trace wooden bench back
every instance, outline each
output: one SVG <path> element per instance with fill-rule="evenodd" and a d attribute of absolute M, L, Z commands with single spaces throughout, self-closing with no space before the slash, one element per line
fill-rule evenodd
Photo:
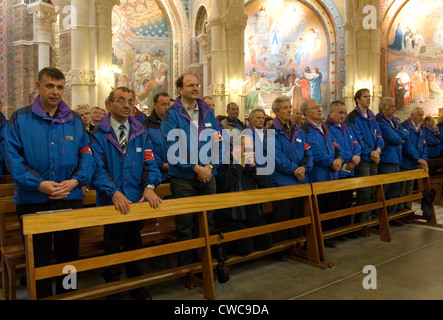
<path fill-rule="evenodd" d="M 213 277 L 213 264 L 210 247 L 215 244 L 291 228 L 298 226 L 306 226 L 306 240 L 307 246 L 306 257 L 313 265 L 322 266 L 330 264 L 326 260 L 322 239 L 352 230 L 360 230 L 380 224 L 380 236 L 382 240 L 390 241 L 389 217 L 386 210 L 387 206 L 397 203 L 421 199 L 423 189 L 429 187 L 428 173 L 420 170 L 406 172 L 334 181 L 220 194 L 165 200 L 159 208 L 153 209 L 146 203 L 131 205 L 131 212 L 127 215 L 122 215 L 112 206 L 80 209 L 70 211 L 51 213 L 31 214 L 23 217 L 23 231 L 25 238 L 27 260 L 28 286 L 28 298 L 35 299 L 35 281 L 56 276 L 63 275 L 63 267 L 68 264 L 74 266 L 77 272 L 143 259 L 199 248 L 203 251 L 201 263 L 169 270 L 163 274 L 149 275 L 110 284 L 103 285 L 99 288 L 80 289 L 73 293 L 66 294 L 59 298 L 74 299 L 93 298 L 150 284 L 176 276 L 185 276 L 188 272 L 202 271 L 203 275 L 202 287 L 205 298 L 215 299 L 215 289 Z M 81 260 L 38 268 L 34 268 L 32 237 L 35 234 L 103 225 L 104 221 L 109 224 L 148 219 L 164 218 L 194 212 L 198 213 L 200 232 L 199 238 L 190 240 L 159 245 L 132 251 Z M 224 234 L 224 240 L 218 235 L 210 235 L 207 224 L 207 211 L 246 205 L 300 197 L 304 199 L 305 217 Z M 334 212 L 319 214 L 317 196 L 325 193 L 357 189 L 363 187 L 377 187 L 377 199 L 375 203 Z M 378 210 L 379 218 L 357 225 L 350 226 L 351 229 L 322 232 L 321 221 L 374 209 Z M 383 184 L 412 180 L 419 179 L 419 192 L 409 196 L 388 201 L 384 200 Z M 436 222 L 432 205 L 433 218 L 428 223 Z M 403 213 L 411 215 L 414 211 Z"/>
<path fill-rule="evenodd" d="M 312 183 L 312 190 L 314 205 L 314 217 L 316 217 L 316 228 L 319 232 L 319 250 L 321 258 L 325 260 L 325 252 L 323 243 L 323 239 L 330 238 L 356 231 L 362 230 L 367 232 L 370 231 L 379 234 L 382 241 L 391 241 L 389 221 L 409 216 L 413 219 L 425 219 L 421 216 L 414 215 L 414 210 L 405 210 L 388 216 L 387 211 L 387 207 L 393 205 L 410 201 L 419 200 L 423 198 L 423 190 L 430 188 L 428 171 L 420 170 L 412 170 L 403 172 L 346 179 L 336 181 Z M 324 194 L 349 190 L 354 190 L 367 187 L 376 187 L 376 201 L 366 205 L 354 206 L 350 208 L 320 213 L 319 211 L 318 196 Z M 372 219 L 362 222 L 322 232 L 321 222 L 342 217 L 348 216 L 367 211 L 376 209 L 378 213 L 378 219 Z M 415 194 L 388 200 L 385 199 L 383 185 L 402 182 L 403 181 L 418 180 L 419 189 Z M 431 204 L 432 218 L 427 221 L 430 224 L 437 225 L 434 208 Z M 367 229 L 376 225 L 380 226 L 378 230 Z"/>
<path fill-rule="evenodd" d="M 104 223 L 109 224 L 172 216 L 190 213 L 199 213 L 200 238 L 150 247 L 132 251 L 80 260 L 68 263 L 74 266 L 78 272 L 116 264 L 199 248 L 203 249 L 201 267 L 203 275 L 203 290 L 206 298 L 215 299 L 215 290 L 212 267 L 212 259 L 210 246 L 214 244 L 290 228 L 303 225 L 313 227 L 312 207 L 310 205 L 311 188 L 309 184 L 302 185 L 254 190 L 186 198 L 165 200 L 158 209 L 152 209 L 148 203 L 132 204 L 130 214 L 122 215 L 111 206 L 81 209 L 62 212 L 51 213 L 31 214 L 23 216 L 23 231 L 27 253 L 28 295 L 30 299 L 35 299 L 35 281 L 63 274 L 63 267 L 67 264 L 34 268 L 32 236 L 36 234 L 96 226 Z M 207 223 L 207 211 L 232 207 L 234 205 L 246 205 L 262 203 L 265 198 L 267 202 L 299 197 L 304 197 L 306 205 L 305 217 L 271 225 L 233 232 L 226 235 L 223 241 L 219 235 L 210 235 Z M 308 256 L 319 263 L 317 248 L 315 241 L 315 229 L 307 227 L 309 240 L 308 247 Z"/>

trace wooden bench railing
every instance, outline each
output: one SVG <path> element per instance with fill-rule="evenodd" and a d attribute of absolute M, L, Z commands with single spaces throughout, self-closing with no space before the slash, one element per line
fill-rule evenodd
<path fill-rule="evenodd" d="M 423 216 L 416 215 L 414 210 L 403 210 L 390 215 L 387 214 L 387 207 L 393 205 L 410 201 L 421 200 L 423 197 L 423 190 L 430 188 L 428 172 L 421 170 L 415 170 L 396 173 L 357 178 L 345 179 L 332 182 L 322 182 L 312 183 L 312 187 L 314 214 L 316 218 L 316 229 L 318 233 L 319 252 L 322 259 L 326 262 L 324 244 L 323 240 L 335 237 L 357 231 L 362 231 L 365 236 L 369 232 L 379 234 L 381 241 L 391 241 L 390 226 L 388 221 L 400 219 L 407 217 L 414 222 L 420 221 L 425 222 Z M 370 204 L 352 207 L 347 209 L 320 213 L 318 203 L 318 196 L 324 194 L 349 190 L 354 190 L 366 187 L 376 187 L 376 201 Z M 322 231 L 321 222 L 361 213 L 370 210 L 377 210 L 377 218 L 325 231 Z M 383 185 L 393 183 L 397 183 L 409 180 L 418 180 L 418 192 L 412 194 L 407 196 L 386 200 L 384 194 Z M 426 223 L 431 225 L 442 226 L 437 224 L 433 204 L 429 207 L 433 215 Z M 375 226 L 378 226 L 378 231 L 370 228 Z"/>
<path fill-rule="evenodd" d="M 16 271 L 25 268 L 25 250 L 21 231 L 20 222 L 16 214 L 16 209 L 15 205 L 12 201 L 12 196 L 14 192 L 14 184 L 7 179 L 7 183 L 0 184 L 0 188 L 4 191 L 4 195 L 0 197 L 0 256 L 1 286 L 4 298 L 10 300 L 14 300 L 16 295 L 16 288 L 15 284 L 16 276 Z M 155 242 L 173 241 L 175 238 L 175 225 L 173 217 L 157 219 L 147 219 L 144 228 L 140 231 L 144 245 L 149 245 Z M 103 226 L 98 226 L 91 228 L 85 228 L 81 230 L 80 237 L 80 257 L 84 258 L 102 254 L 103 250 Z M 90 190 L 85 193 L 83 202 L 84 206 L 95 207 L 96 199 L 96 194 L 95 190 Z M 166 197 L 171 195 L 169 184 L 161 184 L 156 190 L 157 194 L 162 197 Z M 170 255 L 167 261 L 169 267 L 172 262 Z"/>
<path fill-rule="evenodd" d="M 117 264 L 200 248 L 202 253 L 200 263 L 169 269 L 156 273 L 82 289 L 50 298 L 48 299 L 77 299 L 94 298 L 132 289 L 165 280 L 187 276 L 189 281 L 194 285 L 202 287 L 204 295 L 207 299 L 214 299 L 216 295 L 213 274 L 213 267 L 216 262 L 212 258 L 210 247 L 215 244 L 291 228 L 299 226 L 306 226 L 306 248 L 305 255 L 296 259 L 321 267 L 325 267 L 319 259 L 318 248 L 310 198 L 311 194 L 311 188 L 309 184 L 203 196 L 165 200 L 158 209 L 153 209 L 146 203 L 131 205 L 131 212 L 127 215 L 121 215 L 111 206 L 82 209 L 63 212 L 25 215 L 23 219 L 23 233 L 25 237 L 27 263 L 28 295 L 29 299 L 36 299 L 35 281 L 62 275 L 64 266 L 71 265 L 79 272 Z M 199 217 L 200 236 L 195 239 L 158 245 L 137 250 L 79 260 L 57 265 L 35 268 L 33 256 L 33 235 L 41 233 L 97 226 L 102 225 L 105 220 L 108 224 L 156 218 L 168 217 L 197 212 Z M 224 240 L 218 235 L 210 235 L 207 223 L 207 211 L 231 207 L 233 203 L 240 205 L 246 205 L 262 203 L 264 198 L 268 201 L 274 201 L 292 198 L 301 197 L 305 200 L 305 217 L 259 227 L 231 232 L 224 234 Z M 284 249 L 297 243 L 296 239 L 279 243 L 267 251 L 269 253 Z M 193 277 L 192 273 L 202 271 L 203 280 Z"/>
<path fill-rule="evenodd" d="M 423 217 L 414 214 L 414 210 L 407 210 L 387 217 L 386 208 L 392 204 L 422 199 L 422 188 L 429 188 L 428 173 L 421 170 L 390 174 L 302 185 L 187 198 L 165 200 L 159 208 L 154 210 L 147 203 L 131 205 L 131 213 L 126 216 L 120 215 L 112 206 L 76 210 L 51 214 L 26 215 L 23 219 L 24 231 L 27 245 L 28 269 L 28 297 L 35 300 L 35 281 L 41 279 L 62 275 L 63 267 L 68 264 L 75 266 L 77 272 L 93 269 L 109 265 L 170 254 L 194 248 L 202 248 L 202 262 L 182 267 L 172 268 L 162 271 L 89 288 L 83 288 L 74 292 L 48 298 L 49 299 L 91 299 L 176 278 L 186 277 L 189 287 L 198 286 L 203 288 L 204 296 L 209 299 L 215 298 L 212 268 L 217 264 L 211 257 L 210 246 L 215 244 L 305 225 L 308 233 L 305 238 L 290 240 L 277 243 L 270 249 L 254 252 L 247 256 L 231 256 L 227 263 L 233 264 L 282 250 L 291 249 L 291 258 L 322 268 L 331 267 L 332 263 L 326 260 L 323 243 L 324 239 L 354 231 L 371 232 L 378 233 L 383 241 L 390 241 L 389 220 L 407 217 L 416 222 L 424 222 Z M 162 244 L 134 251 L 99 257 L 94 257 L 64 264 L 37 268 L 33 267 L 32 235 L 51 231 L 102 226 L 103 222 L 114 223 L 147 219 L 173 219 L 175 215 L 199 211 L 200 229 L 200 237 L 192 240 Z M 223 240 L 217 235 L 211 235 L 207 227 L 206 211 L 230 207 L 234 204 L 245 205 L 273 201 L 303 196 L 304 200 L 305 217 L 270 225 L 226 233 Z M 326 193 L 361 188 L 375 185 L 377 192 L 377 201 L 372 204 L 338 211 L 319 214 L 317 196 Z M 354 214 L 369 210 L 378 210 L 379 218 L 360 223 L 322 232 L 321 221 Z M 384 200 L 383 184 L 418 179 L 419 192 L 406 197 L 389 200 Z M 432 225 L 437 225 L 433 206 L 431 206 L 432 218 L 425 222 Z M 203 280 L 196 278 L 192 274 L 203 271 Z M 307 242 L 307 250 L 301 249 L 303 242 Z M 379 225 L 379 231 L 371 230 L 375 225 Z"/>

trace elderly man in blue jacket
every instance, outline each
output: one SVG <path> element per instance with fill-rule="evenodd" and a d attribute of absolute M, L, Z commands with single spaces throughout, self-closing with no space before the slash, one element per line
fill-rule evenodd
<path fill-rule="evenodd" d="M 228 162 L 229 160 L 229 135 L 223 138 L 220 129 L 219 124 L 215 117 L 214 110 L 207 105 L 199 96 L 200 92 L 200 85 L 198 79 L 194 75 L 187 73 L 179 77 L 176 82 L 177 91 L 180 95 L 169 109 L 164 113 L 161 125 L 161 130 L 167 154 L 169 165 L 170 185 L 173 198 L 177 198 L 212 194 L 216 194 L 216 185 L 215 176 L 223 154 L 220 150 L 223 139 L 227 142 Z M 193 212 L 192 214 L 179 215 L 175 217 L 177 241 L 183 241 L 197 237 L 196 216 Z M 200 261 L 199 249 L 178 253 L 177 265 L 181 266 Z M 214 224 L 213 212 L 208 212 L 208 222 L 210 230 Z"/>
<path fill-rule="evenodd" d="M 91 136 L 92 142 L 91 146 L 97 165 L 97 169 L 91 185 L 97 189 L 97 206 L 112 205 L 122 214 L 129 213 L 131 203 L 148 201 L 153 208 L 157 208 L 161 202 L 154 190 L 161 182 L 161 175 L 156 162 L 152 144 L 147 131 L 143 124 L 130 115 L 135 99 L 134 91 L 125 87 L 120 87 L 113 90 L 108 97 L 107 108 L 109 112 L 94 130 Z M 140 249 L 142 245 L 140 230 L 144 227 L 145 220 L 108 225 L 104 226 L 104 234 L 105 254 L 112 254 L 120 252 L 122 246 L 124 251 Z M 140 261 L 126 263 L 126 273 L 128 278 L 143 275 L 142 265 Z M 107 283 L 119 280 L 122 272 L 118 267 L 113 266 L 105 269 L 102 275 Z M 145 288 L 131 289 L 131 295 L 138 300 L 145 300 L 151 298 Z M 113 300 L 119 299 L 119 295 L 115 294 L 107 297 Z"/>
<path fill-rule="evenodd" d="M 308 175 L 312 169 L 313 164 L 311 148 L 306 142 L 305 132 L 297 125 L 291 121 L 291 98 L 286 96 L 282 96 L 275 99 L 272 105 L 272 109 L 276 116 L 274 119 L 273 124 L 267 131 L 275 130 L 275 139 L 268 139 L 269 144 L 268 148 L 275 148 L 275 170 L 269 177 L 269 187 L 273 187 L 284 186 L 308 183 Z M 273 202 L 273 211 L 270 217 L 270 223 L 274 223 L 302 217 L 303 215 L 303 201 L 299 198 L 294 198 Z M 292 229 L 279 231 L 273 233 L 274 242 L 277 242 L 299 237 L 303 235 L 303 229 L 300 227 Z M 279 260 L 283 260 L 287 257 L 282 253 L 278 253 L 273 256 Z"/>
<path fill-rule="evenodd" d="M 379 112 L 376 117 L 377 121 L 379 124 L 385 144 L 378 168 L 378 173 L 383 174 L 399 172 L 402 159 L 402 154 L 403 144 L 409 137 L 408 131 L 401 126 L 398 119 L 394 115 L 396 108 L 394 99 L 390 97 L 385 97 L 380 101 L 379 108 Z M 400 183 L 391 183 L 383 186 L 386 200 L 397 198 L 400 191 Z M 393 205 L 388 207 L 388 214 L 396 213 L 397 205 Z M 402 226 L 404 222 L 395 220 L 391 224 Z"/>
<path fill-rule="evenodd" d="M 380 156 L 384 147 L 384 143 L 380 129 L 373 112 L 369 109 L 371 101 L 370 91 L 367 89 L 359 89 L 354 96 L 354 100 L 357 104 L 354 110 L 346 117 L 346 124 L 351 128 L 361 147 L 361 161 L 355 169 L 355 177 L 361 177 L 375 175 L 377 174 L 377 167 L 380 160 Z M 357 189 L 357 195 L 356 202 L 358 206 L 375 202 L 375 187 L 370 187 L 366 188 L 361 188 Z M 366 211 L 355 215 L 354 222 L 359 222 L 368 220 L 370 216 L 370 211 Z"/>
<path fill-rule="evenodd" d="M 306 141 L 311 147 L 314 165 L 309 175 L 309 182 L 329 181 L 338 179 L 338 172 L 342 167 L 343 161 L 338 148 L 338 144 L 333 142 L 329 133 L 329 129 L 322 121 L 322 109 L 318 102 L 314 99 L 306 99 L 301 106 L 301 110 L 305 119 L 301 127 L 306 135 Z M 318 200 L 320 213 L 331 211 L 333 203 L 338 204 L 334 200 L 335 193 L 319 195 Z M 329 220 L 322 223 L 323 230 L 329 230 L 337 226 L 337 220 Z M 333 239 L 325 239 L 324 244 L 328 247 L 335 247 L 335 243 Z"/>
<path fill-rule="evenodd" d="M 401 123 L 402 127 L 409 132 L 409 139 L 406 140 L 403 146 L 402 155 L 402 160 L 400 166 L 400 171 L 421 169 L 429 171 L 427 162 L 428 160 L 427 147 L 424 134 L 421 126 L 424 116 L 424 110 L 420 107 L 416 107 L 411 110 L 410 116 L 408 119 Z M 400 182 L 400 196 L 404 196 L 412 194 L 414 182 L 414 180 Z M 412 209 L 412 202 L 407 202 L 405 203 L 398 204 L 397 209 L 399 211 L 405 209 Z"/>
<path fill-rule="evenodd" d="M 65 83 L 64 73 L 55 68 L 45 68 L 39 71 L 37 85 L 39 94 L 32 104 L 17 110 L 13 113 L 7 125 L 6 132 L 6 165 L 14 181 L 15 189 L 13 201 L 16 205 L 18 217 L 28 213 L 64 209 L 74 209 L 82 207 L 83 193 L 81 187 L 89 184 L 95 168 L 95 163 L 89 144 L 89 137 L 80 116 L 72 111 L 62 99 Z M 52 244 L 54 235 L 54 249 L 57 264 L 78 259 L 79 245 L 79 230 L 74 230 L 36 235 L 34 241 L 35 267 L 50 265 L 52 261 Z M 37 297 L 41 298 L 52 295 L 52 288 L 51 279 L 37 280 Z M 64 292 L 67 288 L 63 288 L 63 278 L 57 278 L 56 287 L 57 294 Z"/>
<path fill-rule="evenodd" d="M 352 130 L 344 123 L 347 113 L 347 107 L 342 101 L 333 101 L 329 108 L 329 114 L 324 124 L 329 128 L 329 133 L 333 142 L 337 147 L 343 160 L 343 165 L 338 174 L 338 179 L 347 179 L 354 176 L 354 169 L 360 163 L 361 157 L 360 159 L 361 148 Z M 337 210 L 349 208 L 352 206 L 353 198 L 353 190 L 345 190 L 334 194 L 335 198 L 331 205 L 334 205 Z M 338 224 L 341 226 L 349 225 L 351 222 L 351 216 L 339 218 Z M 358 233 L 351 233 L 346 236 L 356 238 Z M 337 237 L 338 240 L 345 240 L 345 236 Z M 333 208 L 330 209 L 332 212 Z"/>

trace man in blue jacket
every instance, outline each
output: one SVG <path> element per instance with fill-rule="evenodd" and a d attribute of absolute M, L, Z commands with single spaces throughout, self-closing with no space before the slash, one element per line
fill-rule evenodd
<path fill-rule="evenodd" d="M 338 179 L 347 179 L 354 176 L 354 168 L 359 164 L 361 159 L 360 156 L 361 148 L 353 132 L 344 122 L 347 114 L 347 107 L 342 101 L 333 101 L 329 108 L 329 114 L 324 124 L 329 128 L 329 133 L 333 142 L 337 147 L 344 162 L 342 167 L 338 174 Z M 334 208 L 338 210 L 352 207 L 353 197 L 353 190 L 345 190 L 334 194 L 335 198 L 331 204 L 336 207 L 329 209 L 331 212 Z M 345 226 L 351 224 L 351 217 L 347 216 L 338 219 L 339 226 Z M 347 234 L 347 237 L 357 237 L 355 233 Z M 337 237 L 338 240 L 345 240 L 345 237 Z"/>
<path fill-rule="evenodd" d="M 40 94 L 33 102 L 33 104 L 17 110 L 12 114 L 6 129 L 6 164 L 9 171 L 14 180 L 15 190 L 13 199 L 19 217 L 25 214 L 53 210 L 82 208 L 83 193 L 81 187 L 89 184 L 95 169 L 95 163 L 89 144 L 89 137 L 79 115 L 72 111 L 62 99 L 65 83 L 64 73 L 55 68 L 43 68 L 38 75 L 37 87 Z M 54 235 L 54 247 L 56 263 L 62 263 L 78 259 L 79 245 L 79 230 L 74 230 L 37 235 L 33 237 L 34 243 L 35 266 L 40 267 L 52 264 L 52 244 Z M 52 295 L 52 288 L 51 279 L 37 280 L 37 297 L 41 298 Z M 57 294 L 64 292 L 63 279 L 59 277 L 56 284 L 56 290 Z"/>
<path fill-rule="evenodd" d="M 97 206 L 113 205 L 122 215 L 130 212 L 130 204 L 139 202 L 148 201 L 153 208 L 157 208 L 162 201 L 153 190 L 161 183 L 161 175 L 156 162 L 152 144 L 147 131 L 143 124 L 130 115 L 135 99 L 134 91 L 125 87 L 120 87 L 115 89 L 110 93 L 107 104 L 108 113 L 94 130 L 91 136 L 92 143 L 91 147 L 98 166 L 91 185 L 97 190 Z M 143 246 L 140 231 L 144 227 L 145 220 L 114 224 L 104 224 L 104 254 L 112 254 L 121 252 L 121 246 L 126 251 L 139 249 Z M 122 272 L 119 267 L 113 266 L 105 269 L 102 275 L 107 283 L 119 280 Z M 128 278 L 143 275 L 142 265 L 140 261 L 126 263 L 126 273 Z M 145 288 L 131 289 L 131 295 L 138 300 L 145 300 L 151 298 Z M 108 299 L 119 299 L 119 294 L 108 296 Z"/>
<path fill-rule="evenodd" d="M 357 104 L 354 110 L 347 115 L 346 123 L 352 130 L 357 140 L 361 147 L 361 161 L 355 169 L 355 177 L 361 177 L 375 175 L 377 174 L 377 168 L 384 145 L 384 143 L 380 129 L 373 112 L 369 109 L 371 101 L 370 93 L 368 89 L 360 89 L 355 93 L 354 100 Z M 375 187 L 370 187 L 366 188 L 361 188 L 357 189 L 357 197 L 356 202 L 358 206 L 375 202 Z M 370 216 L 370 210 L 356 215 L 354 221 L 357 222 L 368 220 Z"/>
<path fill-rule="evenodd" d="M 5 159 L 5 143 L 6 125 L 7 121 L 4 115 L 0 111 L 0 178 L 2 177 L 3 173 L 3 167 Z M 1 106 L 1 101 L 0 104 Z"/>
<path fill-rule="evenodd" d="M 318 102 L 314 99 L 306 99 L 301 106 L 301 110 L 305 119 L 301 127 L 306 135 L 306 141 L 311 147 L 314 166 L 308 176 L 310 182 L 329 181 L 338 179 L 338 171 L 342 168 L 343 160 L 340 155 L 338 145 L 334 144 L 329 133 L 329 129 L 322 121 L 322 109 Z M 334 193 L 320 195 L 318 198 L 319 209 L 320 213 L 333 211 L 333 204 L 337 204 Z M 322 226 L 323 230 L 329 230 L 338 227 L 336 219 L 322 222 Z M 335 247 L 335 243 L 333 239 L 325 239 L 324 244 L 328 247 Z"/>
<path fill-rule="evenodd" d="M 269 187 L 275 187 L 308 183 L 308 175 L 312 169 L 313 165 L 312 154 L 310 147 L 306 142 L 305 132 L 291 121 L 291 98 L 286 96 L 282 96 L 275 99 L 272 105 L 272 109 L 276 116 L 274 119 L 273 124 L 268 130 L 275 130 L 275 137 L 274 141 L 269 140 L 269 148 L 275 148 L 275 171 L 269 176 Z M 269 222 L 274 223 L 302 217 L 303 215 L 303 199 L 299 198 L 294 198 L 273 202 L 273 211 Z M 274 242 L 278 242 L 299 237 L 303 235 L 303 227 L 296 228 L 279 231 L 273 233 Z M 285 259 L 285 255 L 280 253 L 273 256 L 277 259 Z"/>
<path fill-rule="evenodd" d="M 154 149 L 153 149 L 159 169 L 162 175 L 162 182 L 164 183 L 169 182 L 169 176 L 168 174 L 169 164 L 167 160 L 167 153 L 165 148 L 163 139 L 160 128 L 160 125 L 164 114 L 170 105 L 170 98 L 167 92 L 163 92 L 155 95 L 153 101 L 153 110 L 149 117 L 145 118 L 142 122 L 147 128 L 148 132 L 153 144 Z"/>
<path fill-rule="evenodd" d="M 179 77 L 176 82 L 177 91 L 180 95 L 169 109 L 164 113 L 161 125 L 161 130 L 167 154 L 169 165 L 170 185 L 173 198 L 177 198 L 212 194 L 216 194 L 216 185 L 215 176 L 222 157 L 222 152 L 220 151 L 222 135 L 213 110 L 199 97 L 200 91 L 200 85 L 198 79 L 194 75 L 187 73 Z M 195 228 L 196 214 L 179 215 L 175 217 L 176 235 L 178 242 L 197 237 L 198 228 Z M 199 249 L 178 253 L 177 265 L 181 266 L 200 261 Z M 208 219 L 209 229 L 214 226 L 213 212 L 208 212 Z M 228 145 L 227 149 L 229 153 L 229 136 L 223 138 Z"/>
<path fill-rule="evenodd" d="M 409 139 L 407 139 L 403 145 L 402 156 L 402 161 L 400 165 L 400 171 L 414 170 L 418 169 L 429 170 L 427 163 L 428 159 L 426 142 L 424 136 L 423 130 L 420 128 L 423 121 L 424 113 L 423 109 L 420 107 L 416 107 L 411 110 L 410 116 L 408 119 L 401 123 L 402 127 L 409 132 Z M 412 194 L 414 184 L 414 180 L 407 181 L 400 182 L 400 197 Z M 397 209 L 399 211 L 412 208 L 412 202 L 408 202 L 404 203 L 398 204 Z"/>
<path fill-rule="evenodd" d="M 379 112 L 376 117 L 378 123 L 385 143 L 385 146 L 381 155 L 380 162 L 378 166 L 378 173 L 383 174 L 399 172 L 402 159 L 402 154 L 403 144 L 409 137 L 408 131 L 401 126 L 398 119 L 394 115 L 396 110 L 395 105 L 395 100 L 390 97 L 385 97 L 380 101 Z M 383 186 L 386 200 L 397 198 L 400 191 L 400 183 L 391 183 Z M 392 205 L 387 208 L 388 214 L 396 213 L 397 205 Z M 395 220 L 390 224 L 397 225 L 403 225 L 403 221 Z"/>

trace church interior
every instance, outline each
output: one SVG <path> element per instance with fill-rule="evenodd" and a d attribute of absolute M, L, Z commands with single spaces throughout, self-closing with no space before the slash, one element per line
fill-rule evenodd
<path fill-rule="evenodd" d="M 145 114 L 151 113 L 154 95 L 165 90 L 172 97 L 178 97 L 175 81 L 184 72 L 194 73 L 199 80 L 201 97 L 210 96 L 215 100 L 215 115 L 226 115 L 226 105 L 234 101 L 240 108 L 240 119 L 246 119 L 250 110 L 260 106 L 272 117 L 272 101 L 279 96 L 291 96 L 293 109 L 312 97 L 322 106 L 323 117 L 327 118 L 329 105 L 336 100 L 344 101 L 349 112 L 355 108 L 354 94 L 358 89 L 369 88 L 371 95 L 371 109 L 378 112 L 378 104 L 383 97 L 392 96 L 396 102 L 396 116 L 403 122 L 415 106 L 423 107 L 425 115 L 440 119 L 443 115 L 443 2 L 439 0 L 25 0 L 0 0 L 0 98 L 3 114 L 7 118 L 17 109 L 29 104 L 29 96 L 34 89 L 39 69 L 50 66 L 59 68 L 67 76 L 63 99 L 71 108 L 83 104 L 105 108 L 105 100 L 113 88 L 125 86 L 134 90 L 137 97 L 136 107 Z M 442 259 L 443 234 L 441 229 L 418 225 L 406 225 L 400 228 L 392 228 L 394 242 L 385 243 L 373 236 L 343 242 L 335 249 L 327 249 L 336 267 L 326 271 L 300 264 L 275 261 L 266 257 L 233 267 L 231 281 L 225 285 L 216 283 L 219 300 L 328 300 L 443 299 L 443 291 L 434 285 L 443 279 L 438 266 Z M 178 281 L 153 285 L 150 291 L 155 300 L 204 300 L 199 289 L 189 291 Z M 376 265 L 378 272 L 378 290 L 365 290 L 362 269 L 367 265 Z M 26 288 L 18 284 L 17 299 L 26 299 Z M 284 286 L 293 280 L 298 286 Z M 436 212 L 441 220 L 440 207 L 436 206 Z"/>
<path fill-rule="evenodd" d="M 400 85 L 403 91 L 398 95 L 397 116 L 405 119 L 413 106 L 423 106 L 426 115 L 438 117 L 443 104 L 443 64 L 442 55 L 443 37 L 442 6 L 439 1 L 409 0 L 356 1 L 308 0 L 297 1 L 269 0 L 241 1 L 149 0 L 50 0 L 46 1 L 24 0 L 2 0 L 0 8 L 0 98 L 5 116 L 28 103 L 28 94 L 34 90 L 38 71 L 46 66 L 55 66 L 64 72 L 67 78 L 64 99 L 72 108 L 80 104 L 103 107 L 109 91 L 117 86 L 128 86 L 136 92 L 138 109 L 148 113 L 152 108 L 152 96 L 161 91 L 166 91 L 171 96 L 176 97 L 175 79 L 184 72 L 191 72 L 197 75 L 201 83 L 201 96 L 213 96 L 217 114 L 225 114 L 227 103 L 234 102 L 239 105 L 242 118 L 251 109 L 250 102 L 259 90 L 260 104 L 271 115 L 271 103 L 278 95 L 292 95 L 294 108 L 308 97 L 313 97 L 320 103 L 326 116 L 329 104 L 335 100 L 344 101 L 350 111 L 354 106 L 353 93 L 360 88 L 369 88 L 372 96 L 372 109 L 377 110 L 377 102 L 384 96 L 395 96 Z"/>

